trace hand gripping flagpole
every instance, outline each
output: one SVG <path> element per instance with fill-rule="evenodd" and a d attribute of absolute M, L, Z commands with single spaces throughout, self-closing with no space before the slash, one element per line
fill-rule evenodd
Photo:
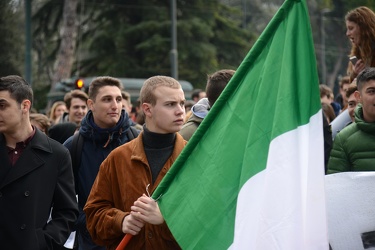
<path fill-rule="evenodd" d="M 125 235 L 117 247 L 116 250 L 124 250 L 127 245 L 133 236 L 134 235 L 129 234 L 125 234 Z M 146 191 L 148 195 L 148 196 L 152 198 L 148 190 L 148 188 L 150 184 L 149 183 L 146 187 Z M 162 194 L 156 199 L 153 200 L 156 202 L 161 198 Z"/>

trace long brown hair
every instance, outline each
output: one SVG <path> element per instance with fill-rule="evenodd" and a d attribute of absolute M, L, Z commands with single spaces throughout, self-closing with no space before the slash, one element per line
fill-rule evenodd
<path fill-rule="evenodd" d="M 365 6 L 361 6 L 350 11 L 346 14 L 345 19 L 346 21 L 350 21 L 355 23 L 359 26 L 360 32 L 360 44 L 359 46 L 352 44 L 351 52 L 350 56 L 355 56 L 359 59 L 362 59 L 365 65 L 373 67 L 375 66 L 375 14 L 372 10 Z"/>

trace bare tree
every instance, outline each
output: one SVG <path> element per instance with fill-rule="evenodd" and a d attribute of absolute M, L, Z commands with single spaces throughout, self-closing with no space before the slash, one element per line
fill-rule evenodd
<path fill-rule="evenodd" d="M 78 27 L 77 10 L 78 0 L 64 0 L 63 19 L 63 23 L 60 31 L 61 41 L 58 54 L 57 55 L 53 77 L 51 87 L 51 92 L 54 88 L 55 84 L 65 78 L 70 77 L 74 60 L 74 54 L 76 46 L 77 31 Z"/>

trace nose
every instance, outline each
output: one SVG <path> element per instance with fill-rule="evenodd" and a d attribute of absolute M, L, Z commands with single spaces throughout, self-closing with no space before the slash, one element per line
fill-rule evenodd
<path fill-rule="evenodd" d="M 177 114 L 180 115 L 185 113 L 185 109 L 184 105 L 177 105 L 178 109 L 177 107 Z"/>
<path fill-rule="evenodd" d="M 122 102 L 118 103 L 116 99 L 114 99 L 112 100 L 110 106 L 111 104 L 111 109 L 115 110 L 119 108 L 118 107 L 120 104 L 122 108 Z"/>
<path fill-rule="evenodd" d="M 83 113 L 85 110 L 85 108 L 83 107 L 79 107 L 78 111 L 81 113 Z"/>
<path fill-rule="evenodd" d="M 350 32 L 347 28 L 346 35 L 347 36 L 351 35 L 350 34 Z"/>

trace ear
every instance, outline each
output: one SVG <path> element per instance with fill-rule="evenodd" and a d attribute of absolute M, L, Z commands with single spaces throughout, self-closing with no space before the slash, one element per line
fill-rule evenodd
<path fill-rule="evenodd" d="M 22 101 L 21 105 L 21 109 L 23 113 L 25 113 L 30 112 L 31 108 L 31 104 L 30 100 L 26 99 Z"/>
<path fill-rule="evenodd" d="M 354 96 L 360 103 L 361 101 L 361 96 L 359 91 L 358 90 L 354 92 Z"/>
<path fill-rule="evenodd" d="M 149 103 L 142 103 L 141 106 L 142 110 L 146 117 L 151 117 L 152 115 L 151 108 L 152 110 L 152 105 Z"/>
<path fill-rule="evenodd" d="M 94 109 L 93 108 L 94 102 L 92 99 L 88 99 L 87 101 L 87 105 L 90 110 Z"/>

